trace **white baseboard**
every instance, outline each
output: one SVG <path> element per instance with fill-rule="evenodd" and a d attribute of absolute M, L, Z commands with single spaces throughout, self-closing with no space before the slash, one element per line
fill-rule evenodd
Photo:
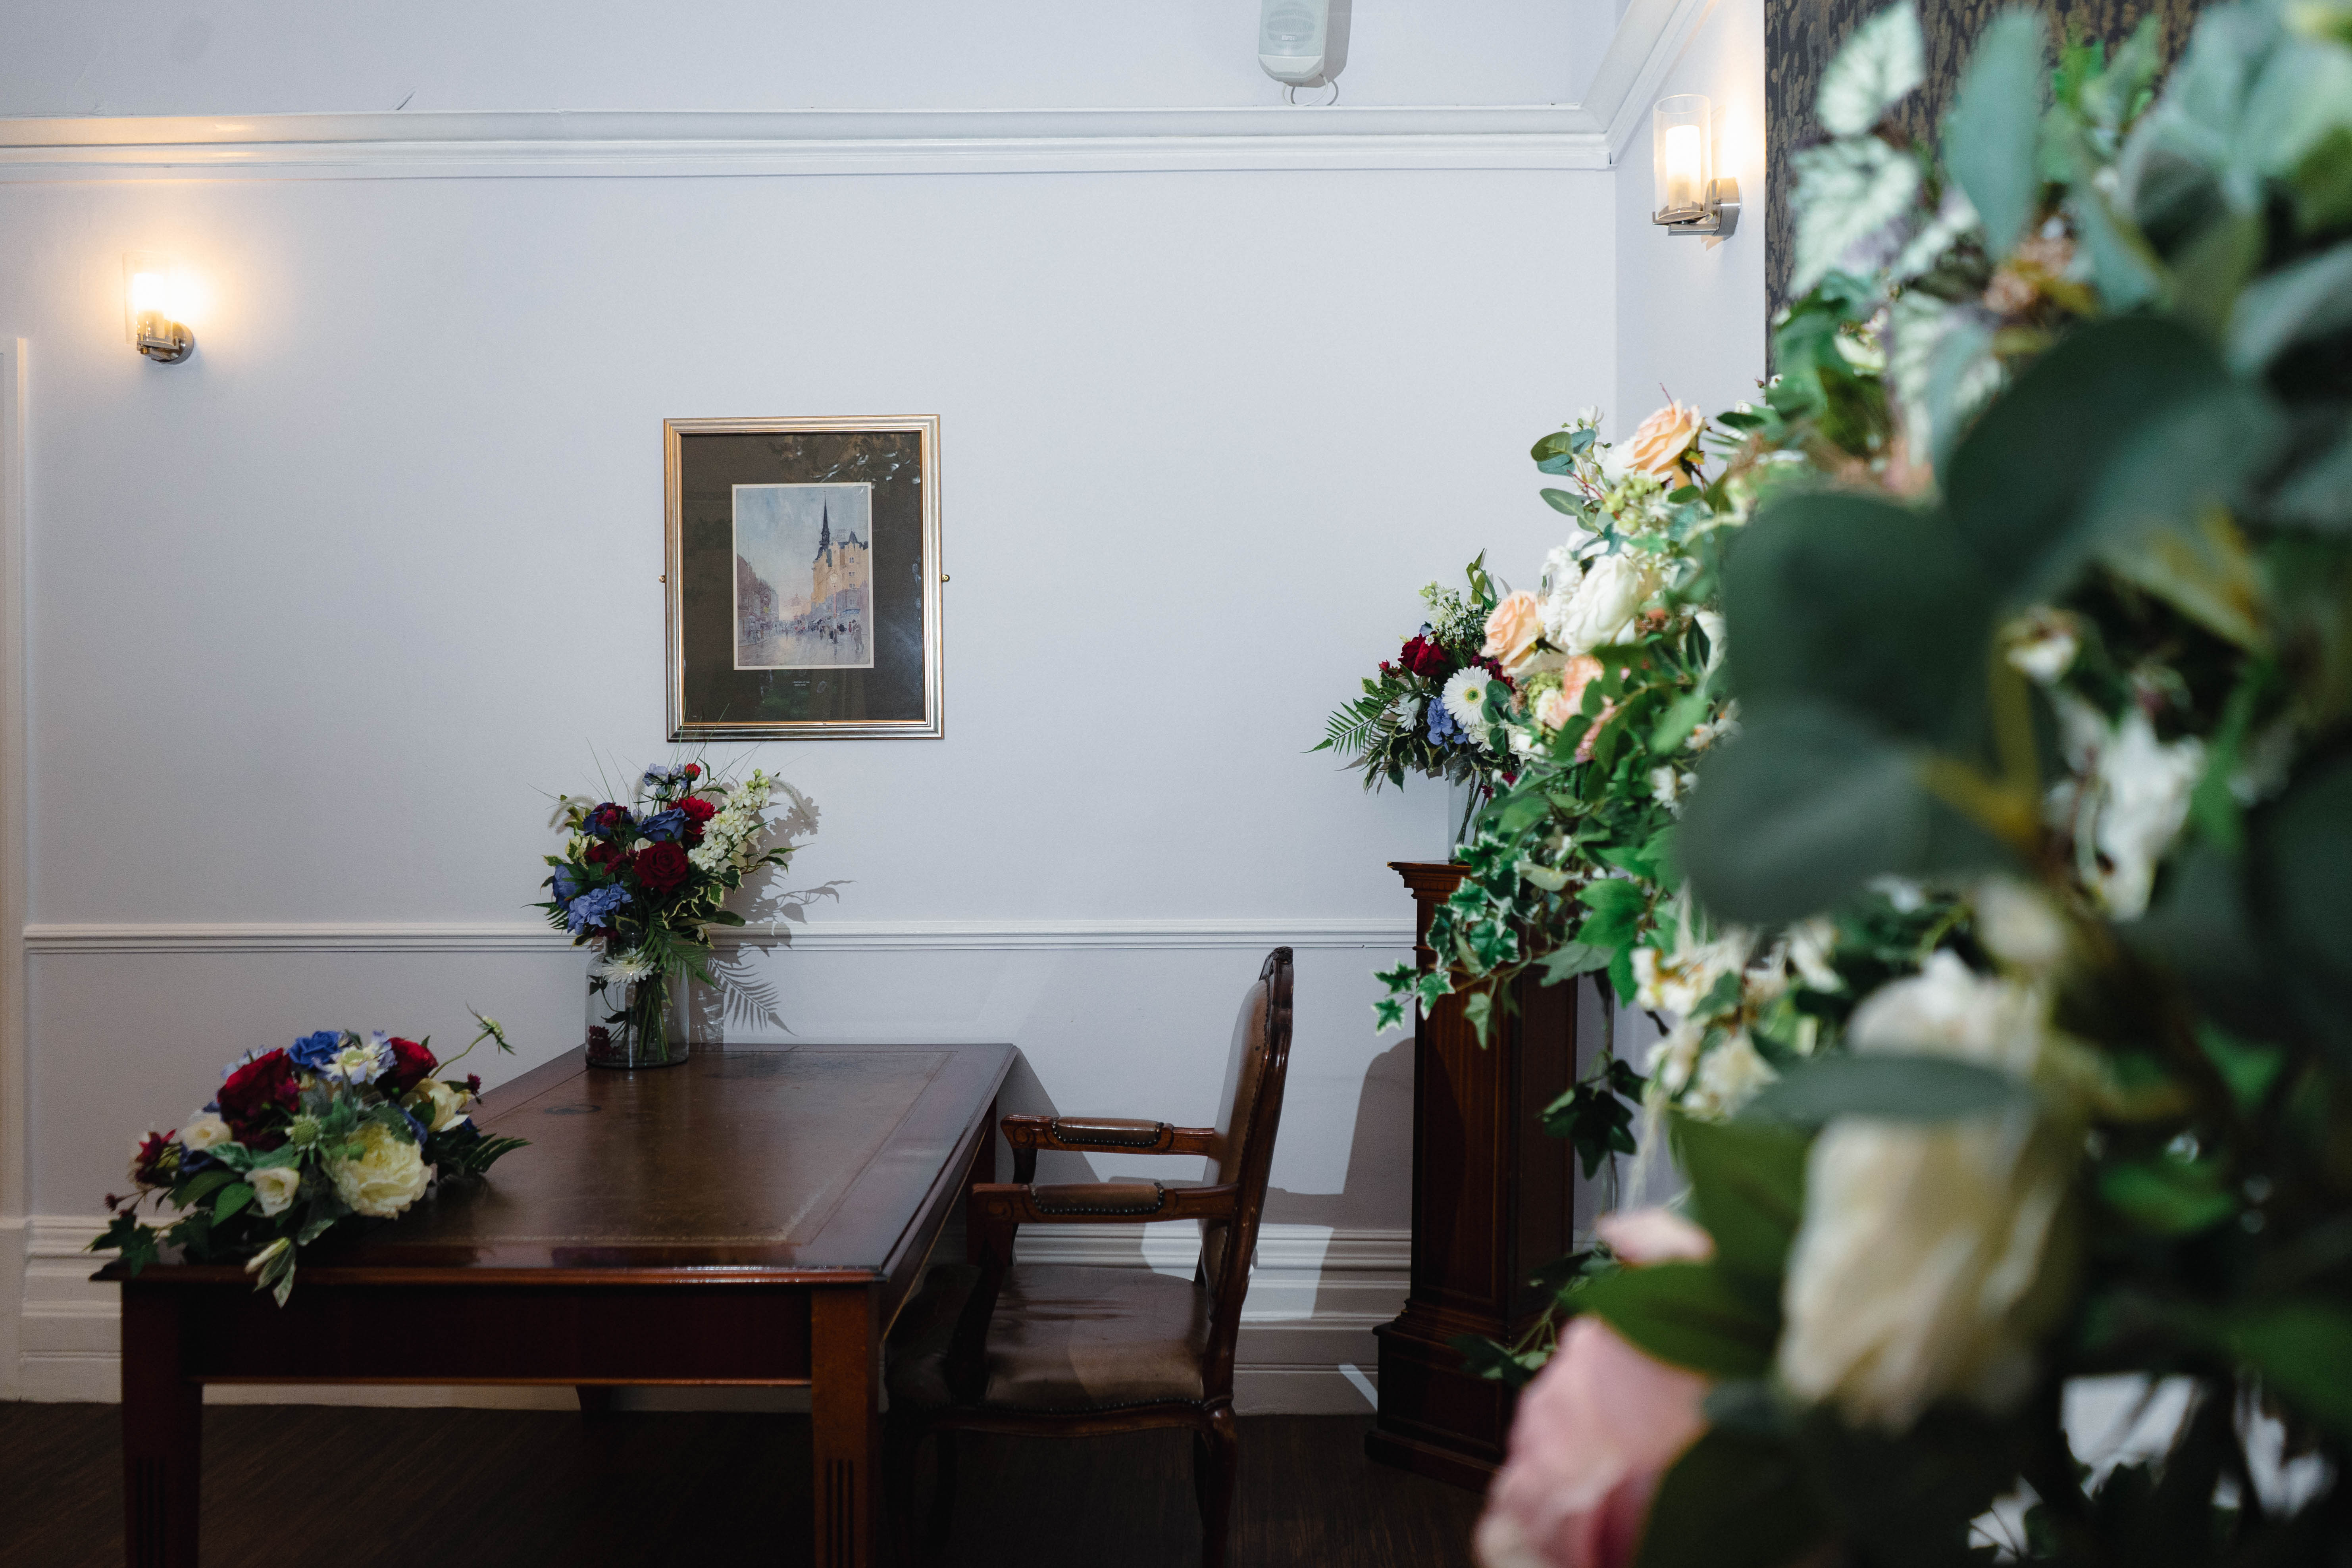
<path fill-rule="evenodd" d="M 1376 1360 L 1371 1328 L 1400 1311 L 1408 1286 L 1410 1232 L 1269 1224 L 1263 1230 L 1237 1343 L 1236 1406 L 1244 1414 L 1362 1414 L 1371 1407 L 1364 1390 Z M 119 1397 L 119 1291 L 89 1279 L 101 1259 L 81 1249 L 105 1226 L 102 1216 L 49 1215 L 0 1226 L 0 1288 L 17 1287 L 22 1306 L 0 1316 L 0 1373 L 6 1397 L 37 1401 L 111 1403 Z M 538 1409 L 576 1409 L 571 1391 L 559 1388 L 457 1386 L 221 1386 L 207 1390 L 207 1403 L 340 1405 Z M 1024 1232 L 1019 1256 L 1028 1261 L 1137 1268 L 1190 1277 L 1197 1258 L 1197 1226 L 1187 1224 L 1087 1226 Z M 627 1404 L 645 1409 L 805 1409 L 804 1390 L 647 1390 L 630 1394 Z"/>

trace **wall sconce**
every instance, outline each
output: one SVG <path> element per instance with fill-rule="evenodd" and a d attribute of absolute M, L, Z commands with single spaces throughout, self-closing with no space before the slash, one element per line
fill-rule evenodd
<path fill-rule="evenodd" d="M 1705 95 L 1681 94 L 1659 100 L 1654 110 L 1654 223 L 1667 227 L 1670 234 L 1706 236 L 1718 242 L 1735 230 L 1740 205 L 1737 180 L 1713 176 L 1711 103 Z"/>
<path fill-rule="evenodd" d="M 1330 0 L 1263 0 L 1258 47 L 1261 68 L 1270 76 L 1292 89 L 1322 85 L 1326 79 L 1326 59 L 1329 37 Z"/>
<path fill-rule="evenodd" d="M 193 350 L 194 335 L 177 318 L 184 309 L 184 290 L 174 259 L 158 252 L 132 252 L 124 254 L 126 336 L 140 353 L 159 363 L 174 363 L 185 359 Z"/>

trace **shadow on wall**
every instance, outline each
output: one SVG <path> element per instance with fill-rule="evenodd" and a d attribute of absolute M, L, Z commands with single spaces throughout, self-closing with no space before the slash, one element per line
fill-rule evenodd
<path fill-rule="evenodd" d="M 782 1016 L 777 978 L 760 973 L 761 961 L 793 944 L 792 925 L 807 923 L 811 908 L 822 899 L 839 902 L 848 881 L 838 879 L 811 888 L 788 889 L 782 885 L 790 869 L 769 865 L 760 868 L 727 902 L 746 922 L 737 934 L 713 954 L 710 969 L 719 984 L 715 987 L 688 982 L 688 1012 L 690 1039 L 725 1039 L 730 1029 L 772 1028 L 790 1037 L 793 1032 Z M 821 822 L 821 809 L 814 799 L 781 779 L 776 787 L 790 804 L 772 824 L 773 837 L 796 852 L 816 835 Z"/>

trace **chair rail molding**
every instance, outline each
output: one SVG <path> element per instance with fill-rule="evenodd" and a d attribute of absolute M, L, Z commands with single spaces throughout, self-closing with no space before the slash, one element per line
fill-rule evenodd
<path fill-rule="evenodd" d="M 0 182 L 172 178 L 234 179 L 747 175 L 1291 170 L 1606 170 L 1643 121 L 1647 98 L 1713 0 L 1630 0 L 1580 102 L 1497 106 L 1380 106 L 781 111 L 522 111 L 22 118 L 0 120 Z"/>
<path fill-rule="evenodd" d="M 1087 919 L 973 921 L 784 921 L 712 933 L 719 946 L 774 945 L 798 951 L 940 951 L 1255 949 L 1282 945 L 1308 949 L 1386 949 L 1411 946 L 1413 928 L 1402 921 L 1307 916 L 1230 919 Z M 571 938 L 539 922 L 504 921 L 467 923 L 327 922 L 286 923 L 35 923 L 22 927 L 23 948 L 32 954 L 150 952 L 240 953 L 322 952 L 553 952 L 572 950 Z"/>

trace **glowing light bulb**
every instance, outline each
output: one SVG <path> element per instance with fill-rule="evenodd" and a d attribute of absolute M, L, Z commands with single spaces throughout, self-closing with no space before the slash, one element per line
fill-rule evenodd
<path fill-rule="evenodd" d="M 1663 205 L 1667 210 L 1687 210 L 1702 205 L 1701 176 L 1703 163 L 1700 128 L 1696 125 L 1673 125 L 1665 131 L 1664 154 L 1665 175 Z"/>

